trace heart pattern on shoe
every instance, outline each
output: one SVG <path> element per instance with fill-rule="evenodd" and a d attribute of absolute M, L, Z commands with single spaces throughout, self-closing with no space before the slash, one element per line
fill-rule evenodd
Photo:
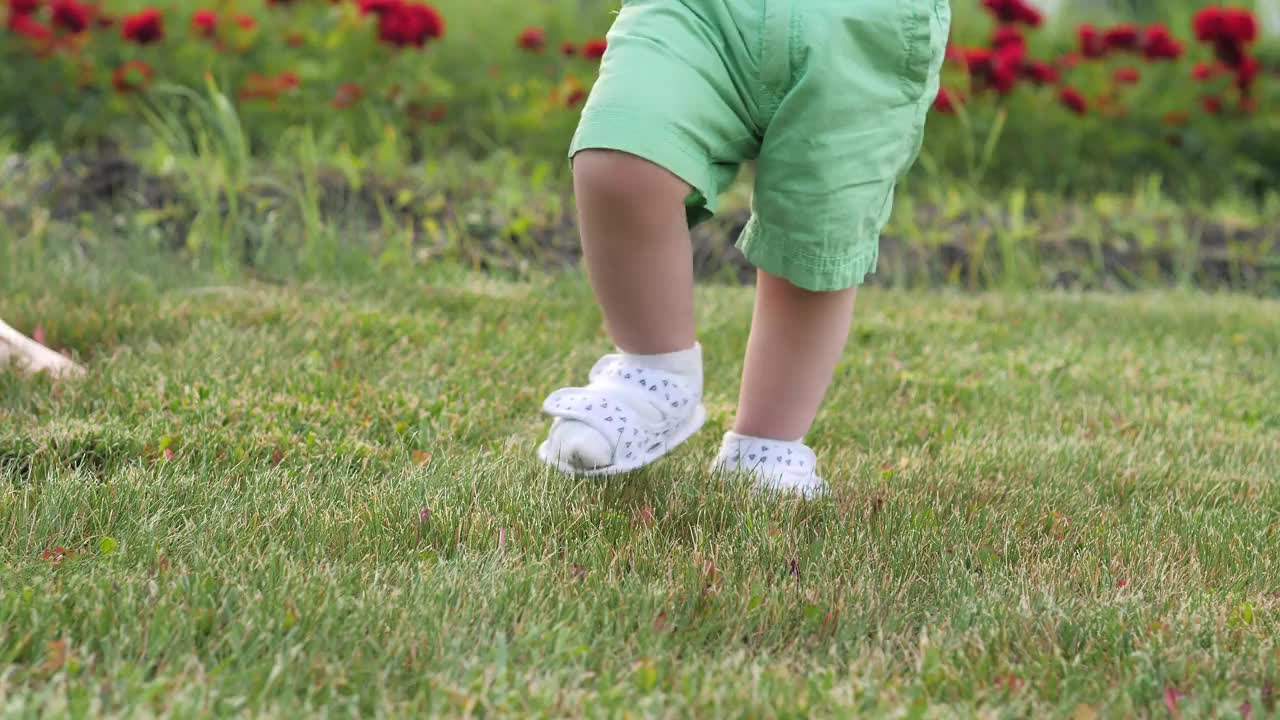
<path fill-rule="evenodd" d="M 606 438 L 613 438 L 613 462 L 610 466 L 591 470 L 588 474 L 609 474 L 635 469 L 652 462 L 682 442 L 705 421 L 705 410 L 701 405 L 701 386 L 675 373 L 633 366 L 623 355 L 611 355 L 601 359 L 591 371 L 589 384 L 585 387 L 564 388 L 552 394 L 544 403 L 544 412 L 558 419 L 580 422 L 597 430 Z M 544 460 L 568 471 L 559 460 L 543 456 Z M 545 442 L 540 455 L 547 453 Z"/>
<path fill-rule="evenodd" d="M 800 443 L 791 443 L 744 436 L 731 432 L 726 434 L 719 453 L 713 465 L 713 471 L 732 472 L 741 472 L 751 476 L 757 489 L 793 494 L 808 498 L 815 497 L 827 493 L 827 484 L 816 473 L 816 458 L 811 449 Z"/>

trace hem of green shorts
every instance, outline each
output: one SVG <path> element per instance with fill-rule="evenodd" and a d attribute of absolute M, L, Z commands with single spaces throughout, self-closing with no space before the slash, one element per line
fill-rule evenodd
<path fill-rule="evenodd" d="M 687 205 L 688 220 L 690 227 L 714 216 L 717 198 L 709 170 L 710 160 L 688 144 L 677 130 L 664 121 L 656 121 L 649 115 L 635 111 L 605 110 L 593 110 L 583 113 L 571 143 L 568 155 L 571 160 L 580 151 L 590 149 L 616 150 L 637 156 L 662 167 L 689 184 L 697 194 L 697 198 Z"/>
<path fill-rule="evenodd" d="M 844 255 L 819 255 L 798 250 L 794 245 L 794 233 L 787 233 L 778 228 L 768 228 L 754 216 L 744 229 L 736 245 L 750 263 L 761 270 L 784 279 L 802 289 L 817 292 L 836 291 L 863 284 L 867 276 L 875 272 L 878 264 L 879 238 L 864 239 L 851 244 L 860 251 Z"/>

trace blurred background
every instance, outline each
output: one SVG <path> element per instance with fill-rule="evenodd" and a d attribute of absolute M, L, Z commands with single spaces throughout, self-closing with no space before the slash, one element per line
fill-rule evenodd
<path fill-rule="evenodd" d="M 511 278 L 574 266 L 578 254 L 565 149 L 598 67 L 616 0 L 433 0 L 179 0 L 159 5 L 98 0 L 7 0 L 6 29 L 0 32 L 0 218 L 0 281 L 48 266 L 49 253 L 99 263 L 175 262 L 195 272 L 268 279 L 321 276 L 341 281 L 476 268 Z M 875 282 L 895 286 L 1139 288 L 1153 286 L 1227 287 L 1274 295 L 1280 278 L 1280 0 L 1222 4 L 1189 0 L 955 0 L 950 54 L 920 161 L 902 185 Z M 746 218 L 752 172 L 746 168 L 718 218 L 697 230 L 695 261 L 704 279 L 735 282 L 751 276 L 731 244 Z"/>

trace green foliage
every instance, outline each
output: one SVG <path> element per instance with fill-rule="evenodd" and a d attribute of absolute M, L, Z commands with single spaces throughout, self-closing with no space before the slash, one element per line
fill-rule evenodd
<path fill-rule="evenodd" d="M 183 86 L 200 93 L 211 81 L 235 104 L 255 153 L 269 153 L 277 138 L 288 129 L 308 124 L 325 144 L 374 149 L 390 136 L 399 139 L 397 152 L 413 159 L 433 154 L 443 147 L 466 147 L 480 154 L 503 148 L 545 156 L 562 151 L 577 115 L 568 98 L 573 90 L 589 86 L 598 62 L 559 53 L 561 40 L 579 44 L 606 32 L 611 18 L 608 2 L 593 2 L 585 9 L 575 0 L 530 4 L 503 0 L 481 6 L 457 0 L 436 3 L 447 22 L 444 38 L 421 49 L 395 49 L 378 42 L 376 17 L 362 16 L 355 1 L 206 5 L 187 0 L 166 11 L 166 38 L 158 44 L 140 47 L 122 40 L 117 27 L 85 32 L 77 42 L 52 52 L 11 32 L 0 32 L 0 132 L 24 143 L 50 139 L 66 147 L 110 141 L 129 143 L 138 139 L 136 118 L 162 99 L 154 91 L 122 93 L 112 88 L 112 72 L 127 60 L 143 60 L 153 67 L 157 86 Z M 516 34 L 527 24 L 545 27 L 551 40 L 541 53 L 522 52 L 516 45 Z M 219 17 L 216 41 L 190 28 L 191 13 L 200 8 L 215 9 Z M 297 79 L 296 87 L 278 82 L 289 73 Z M 237 17 L 251 20 L 251 30 L 238 25 Z"/>
<path fill-rule="evenodd" d="M 457 151 L 476 158 L 507 151 L 560 165 L 577 117 L 577 104 L 594 79 L 596 62 L 559 54 L 559 44 L 604 36 L 617 4 L 615 0 L 557 0 L 535 3 L 500 0 L 482 4 L 453 0 L 436 3 L 446 20 L 445 36 L 421 49 L 395 50 L 377 41 L 375 18 L 361 15 L 354 1 L 219 5 L 219 45 L 190 30 L 189 19 L 199 2 L 185 0 L 167 11 L 167 38 L 157 46 L 139 47 L 122 41 L 116 27 L 93 31 L 72 45 L 44 55 L 11 31 L 0 34 L 0 135 L 22 147 L 41 140 L 66 148 L 112 144 L 130 148 L 145 142 L 155 124 L 140 124 L 137 118 L 177 112 L 168 88 L 179 86 L 200 94 L 212 83 L 235 109 L 247 148 L 255 157 L 274 154 L 282 137 L 305 128 L 323 158 L 342 153 L 417 162 Z M 1060 59 L 1075 46 L 1075 25 L 1085 20 L 1101 25 L 1132 19 L 1166 23 L 1187 46 L 1187 57 L 1176 63 L 1145 63 L 1131 57 L 1084 65 L 1066 73 L 1065 81 L 1085 92 L 1093 107 L 1088 117 L 1075 117 L 1060 106 L 1055 89 L 1022 85 L 1008 98 L 970 97 L 966 119 L 934 114 L 924 150 L 931 170 L 914 173 L 936 184 L 963 178 L 989 188 L 1019 187 L 1070 194 L 1130 189 L 1135 179 L 1158 176 L 1167 193 L 1204 202 L 1235 191 L 1261 197 L 1280 183 L 1280 98 L 1280 50 L 1272 38 L 1255 48 L 1265 67 L 1254 99 L 1257 112 L 1241 112 L 1225 77 L 1198 84 L 1189 77 L 1191 63 L 1212 58 L 1191 36 L 1190 17 L 1207 2 L 1180 2 L 1066 3 L 1043 29 L 1029 33 L 1029 55 L 1046 60 Z M 955 0 L 953 46 L 985 44 L 992 24 L 975 0 Z M 157 76 L 147 91 L 122 94 L 111 88 L 111 73 L 125 61 L 141 59 L 152 64 Z M 545 29 L 547 46 L 538 53 L 519 49 L 515 37 L 525 26 Z M 1136 64 L 1144 76 L 1137 86 L 1116 86 L 1111 70 Z M 1201 110 L 1202 96 L 1224 96 L 1226 112 L 1210 116 Z M 967 93 L 968 80 L 949 63 L 945 85 Z M 979 168 L 972 149 L 994 139 Z M 253 29 L 245 30 L 234 19 L 252 17 Z"/>
<path fill-rule="evenodd" d="M 0 277 L 34 272 L 48 254 L 69 251 L 104 261 L 120 251 L 164 263 L 180 262 L 191 271 L 283 282 L 304 278 L 343 283 L 418 276 L 456 265 L 508 278 L 526 278 L 576 265 L 580 250 L 574 207 L 560 163 L 498 151 L 478 160 L 455 152 L 412 166 L 390 153 L 367 155 L 325 147 L 305 128 L 290 130 L 278 138 L 271 158 L 244 157 L 236 119 L 219 115 L 216 87 L 201 94 L 175 88 L 170 98 L 176 111 L 156 115 L 156 140 L 135 152 L 139 161 L 80 159 L 44 145 L 4 161 L 9 169 L 0 178 Z M 926 154 L 922 172 L 901 186 L 881 246 L 881 266 L 869 282 L 893 287 L 1149 289 L 1159 287 L 1230 289 L 1273 295 L 1280 291 L 1280 230 L 1272 220 L 1280 211 L 1280 193 L 1257 199 L 1236 192 L 1207 203 L 1180 200 L 1155 176 L 1136 179 L 1125 192 L 1094 192 L 1073 198 L 1016 187 L 991 192 L 976 178 L 947 180 Z M 746 173 L 723 199 L 721 217 L 694 230 L 694 269 L 704 281 L 735 282 L 752 277 L 748 263 L 731 247 L 749 213 L 751 174 Z M 995 132 L 969 150 L 976 166 L 988 160 L 999 140 Z"/>
<path fill-rule="evenodd" d="M 1090 102 L 1089 112 L 1080 118 L 1060 106 L 1057 87 L 1036 88 L 1024 83 L 1007 99 L 987 93 L 971 100 L 957 117 L 933 114 L 926 151 L 935 182 L 957 175 L 980 180 L 990 187 L 1022 186 L 1061 193 L 1124 189 L 1137 178 L 1157 176 L 1166 192 L 1183 199 L 1212 200 L 1228 188 L 1260 196 L 1280 185 L 1280 86 L 1276 39 L 1265 36 L 1256 51 L 1266 69 L 1251 93 L 1252 111 L 1226 72 L 1206 81 L 1193 80 L 1192 64 L 1216 62 L 1211 50 L 1193 39 L 1191 18 L 1197 9 L 1218 3 L 1198 2 L 1088 4 L 1067 2 L 1045 29 L 1027 31 L 1029 57 L 1052 62 L 1077 49 L 1075 28 L 1085 21 L 1101 27 L 1132 20 L 1167 25 L 1184 43 L 1187 53 L 1177 62 L 1145 61 L 1137 54 L 1112 54 L 1102 61 L 1084 62 L 1069 69 L 1059 65 L 1063 84 L 1079 89 Z M 955 46 L 984 44 L 993 24 L 984 14 L 957 13 Z M 961 65 L 951 62 L 944 72 L 944 86 L 967 97 L 975 94 Z M 999 137 L 977 173 L 970 148 L 994 135 Z M 1116 82 L 1112 74 L 1120 68 L 1135 68 L 1142 78 L 1134 85 Z M 1223 112 L 1211 115 L 1203 107 L 1205 98 L 1220 98 Z"/>

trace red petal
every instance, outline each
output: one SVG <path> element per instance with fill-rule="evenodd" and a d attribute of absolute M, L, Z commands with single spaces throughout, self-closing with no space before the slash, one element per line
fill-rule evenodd
<path fill-rule="evenodd" d="M 1178 700 L 1185 695 L 1175 687 L 1170 686 L 1165 689 L 1164 694 L 1164 704 L 1171 714 L 1175 719 L 1181 717 L 1178 708 Z"/>

